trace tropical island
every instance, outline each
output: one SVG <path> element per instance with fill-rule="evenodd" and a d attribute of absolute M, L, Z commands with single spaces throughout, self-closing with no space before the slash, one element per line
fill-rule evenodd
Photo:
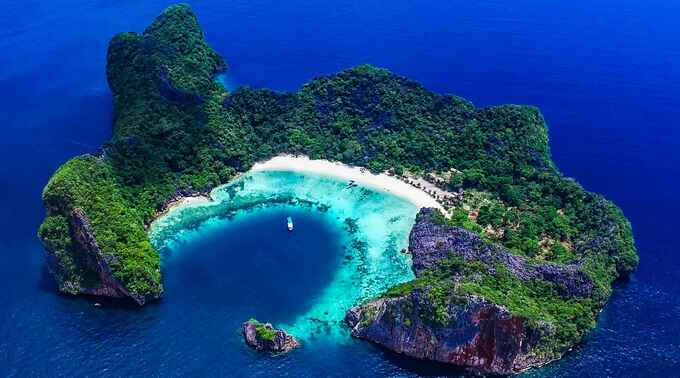
<path fill-rule="evenodd" d="M 561 174 L 550 158 L 546 123 L 536 107 L 509 105 L 480 108 L 457 96 L 435 94 L 415 82 L 376 67 L 361 65 L 332 75 L 316 78 L 292 94 L 244 87 L 230 93 L 214 77 L 228 68 L 223 59 L 207 44 L 196 17 L 187 5 L 174 5 L 163 12 L 143 33 L 121 33 L 110 41 L 107 58 L 107 77 L 113 96 L 114 134 L 97 155 L 84 155 L 69 160 L 55 172 L 42 193 L 47 215 L 39 230 L 51 272 L 65 294 L 128 298 L 141 306 L 163 296 L 160 256 L 149 240 L 148 226 L 181 198 L 207 195 L 212 189 L 231 182 L 257 164 L 284 154 L 340 163 L 389 176 L 428 191 L 408 238 L 415 279 L 391 288 L 379 296 L 347 309 L 346 322 L 353 335 L 411 357 L 458 365 L 479 373 L 512 374 L 559 359 L 595 327 L 598 315 L 611 294 L 613 281 L 626 278 L 637 267 L 638 259 L 629 222 L 615 205 Z"/>

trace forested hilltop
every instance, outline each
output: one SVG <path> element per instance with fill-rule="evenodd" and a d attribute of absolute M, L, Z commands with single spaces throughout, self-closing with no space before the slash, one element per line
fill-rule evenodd
<path fill-rule="evenodd" d="M 107 76 L 114 102 L 114 137 L 103 146 L 100 156 L 76 156 L 57 170 L 42 192 L 48 214 L 38 233 L 46 248 L 49 266 L 63 292 L 133 298 L 139 305 L 162 295 L 159 255 L 149 242 L 145 227 L 168 201 L 179 196 L 207 191 L 249 169 L 254 162 L 282 153 L 301 154 L 366 167 L 373 171 L 423 175 L 430 172 L 446 178 L 448 189 L 465 193 L 449 218 L 428 216 L 447 229 L 463 229 L 478 236 L 486 246 L 496 246 L 532 266 L 551 264 L 582 272 L 594 289 L 587 297 L 575 299 L 561 294 L 555 283 L 539 277 L 517 283 L 517 278 L 487 260 L 484 267 L 452 254 L 446 266 L 437 265 L 412 284 L 393 289 L 386 297 L 407 296 L 425 286 L 430 293 L 435 288 L 441 316 L 428 317 L 448 325 L 452 307 L 461 306 L 458 284 L 463 275 L 466 293 L 499 305 L 535 326 L 536 332 L 552 332 L 540 352 L 549 358 L 561 355 L 595 325 L 597 314 L 609 297 L 613 281 L 634 271 L 638 262 L 630 225 L 618 208 L 601 196 L 586 191 L 575 181 L 562 175 L 551 161 L 545 121 L 536 107 L 511 105 L 479 108 L 459 97 L 432 93 L 421 85 L 380 68 L 364 65 L 315 79 L 291 94 L 243 87 L 229 94 L 213 77 L 228 68 L 222 58 L 207 45 L 198 21 L 186 4 L 167 8 L 142 34 L 122 33 L 111 40 L 107 60 Z"/>

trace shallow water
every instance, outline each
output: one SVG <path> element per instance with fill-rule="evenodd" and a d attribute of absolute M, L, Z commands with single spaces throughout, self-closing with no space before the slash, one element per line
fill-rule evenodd
<path fill-rule="evenodd" d="M 68 376 L 73 375 L 109 373 L 118 376 L 216 375 L 267 376 L 292 372 L 334 376 L 361 375 L 369 362 L 384 355 L 370 345 L 351 338 L 342 320 L 347 308 L 413 277 L 409 258 L 401 251 L 408 246 L 408 235 L 418 209 L 412 204 L 390 194 L 325 176 L 287 172 L 259 171 L 242 177 L 211 192 L 214 201 L 177 206 L 153 223 L 149 232 L 153 244 L 161 253 L 165 295 L 159 302 L 138 308 L 111 301 L 101 301 L 104 306 L 96 307 L 89 300 L 53 298 L 60 306 L 48 322 L 27 303 L 15 313 L 20 330 L 29 325 L 34 317 L 41 320 L 44 346 L 37 355 L 19 350 L 10 376 L 27 370 L 43 376 L 55 371 Z M 246 346 L 239 332 L 241 323 L 252 317 L 284 328 L 300 339 L 304 346 L 284 357 L 255 352 Z M 286 219 L 289 215 L 294 221 L 294 231 L 287 230 Z M 98 352 L 95 358 L 79 356 L 82 351 Z M 14 341 L 19 336 L 10 329 L 7 337 Z M 385 366 L 386 371 L 397 372 L 400 368 Z"/>
<path fill-rule="evenodd" d="M 151 225 L 150 234 L 153 245 L 162 252 L 162 266 L 171 267 L 194 258 L 197 249 L 230 249 L 235 241 L 241 244 L 236 253 L 223 255 L 224 260 L 232 258 L 232 266 L 250 277 L 250 268 L 240 265 L 242 254 L 252 257 L 251 252 L 270 263 L 254 274 L 266 285 L 277 285 L 280 297 L 291 297 L 281 304 L 287 317 L 278 317 L 258 308 L 262 320 L 270 321 L 308 342 L 321 338 L 323 342 L 348 342 L 347 330 L 342 323 L 345 313 L 351 306 L 376 295 L 396 284 L 413 278 L 408 255 L 402 252 L 408 247 L 408 235 L 414 222 L 417 209 L 413 204 L 392 195 L 326 176 L 280 171 L 260 171 L 243 175 L 236 181 L 212 191 L 213 202 L 192 204 L 175 208 Z M 287 230 L 285 220 L 290 215 L 296 224 L 293 233 Z M 206 240 L 212 240 L 209 247 L 199 246 Z M 309 293 L 299 293 L 298 287 L 308 289 Z M 291 309 L 297 306 L 305 309 L 299 312 Z M 278 260 L 286 260 L 288 264 L 278 265 Z M 316 283 L 312 277 L 325 276 Z M 172 275 L 167 275 L 166 280 L 173 280 Z M 176 256 L 182 256 L 179 263 Z"/>

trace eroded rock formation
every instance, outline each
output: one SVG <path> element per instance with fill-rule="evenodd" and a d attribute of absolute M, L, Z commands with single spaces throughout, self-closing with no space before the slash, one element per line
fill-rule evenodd
<path fill-rule="evenodd" d="M 527 258 L 513 254 L 503 247 L 486 242 L 479 236 L 467 230 L 442 224 L 432 209 L 422 209 L 410 235 L 410 248 L 416 280 L 390 290 L 381 297 L 350 309 L 345 317 L 353 336 L 371 341 L 399 353 L 415 358 L 453 364 L 480 374 L 515 374 L 532 367 L 539 366 L 558 358 L 586 332 L 588 326 L 574 333 L 565 332 L 569 321 L 581 324 L 594 324 L 593 310 L 585 305 L 595 302 L 594 283 L 577 263 L 560 265 L 531 263 Z M 572 317 L 563 315 L 572 312 Z"/>
<path fill-rule="evenodd" d="M 242 324 L 242 331 L 246 344 L 260 351 L 266 351 L 278 353 L 286 353 L 300 346 L 300 343 L 292 336 L 287 333 L 283 330 L 274 328 L 270 323 L 261 323 L 254 319 L 252 319 Z"/>

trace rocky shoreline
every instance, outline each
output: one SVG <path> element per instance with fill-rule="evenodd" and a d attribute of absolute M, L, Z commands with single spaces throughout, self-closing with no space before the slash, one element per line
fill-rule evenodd
<path fill-rule="evenodd" d="M 270 323 L 262 323 L 254 319 L 248 321 L 243 323 L 242 328 L 242 334 L 247 345 L 259 351 L 264 351 L 276 353 L 287 353 L 301 346 L 298 340 L 283 330 L 274 328 Z"/>
<path fill-rule="evenodd" d="M 489 291 L 498 286 L 484 287 L 487 278 L 510 282 L 509 287 L 526 287 L 525 297 L 555 295 L 551 302 L 540 302 L 549 298 L 535 298 L 535 304 L 564 304 L 564 308 L 556 311 L 572 311 L 568 304 L 572 302 L 597 301 L 593 281 L 581 269 L 580 264 L 536 264 L 512 253 L 500 246 L 487 243 L 478 236 L 466 230 L 441 224 L 434 209 L 422 209 L 410 234 L 409 247 L 416 280 L 391 290 L 381 297 L 352 308 L 346 313 L 346 321 L 350 328 L 352 336 L 370 341 L 406 356 L 456 365 L 476 374 L 517 374 L 530 368 L 542 366 L 562 356 L 572 345 L 580 340 L 581 333 L 564 340 L 559 328 L 565 325 L 555 323 L 546 313 L 529 315 L 510 300 L 503 300 L 503 296 L 512 296 L 511 292 L 501 292 L 499 296 Z M 532 291 L 536 285 L 550 289 L 537 293 Z M 588 317 L 585 309 L 578 316 Z"/>

